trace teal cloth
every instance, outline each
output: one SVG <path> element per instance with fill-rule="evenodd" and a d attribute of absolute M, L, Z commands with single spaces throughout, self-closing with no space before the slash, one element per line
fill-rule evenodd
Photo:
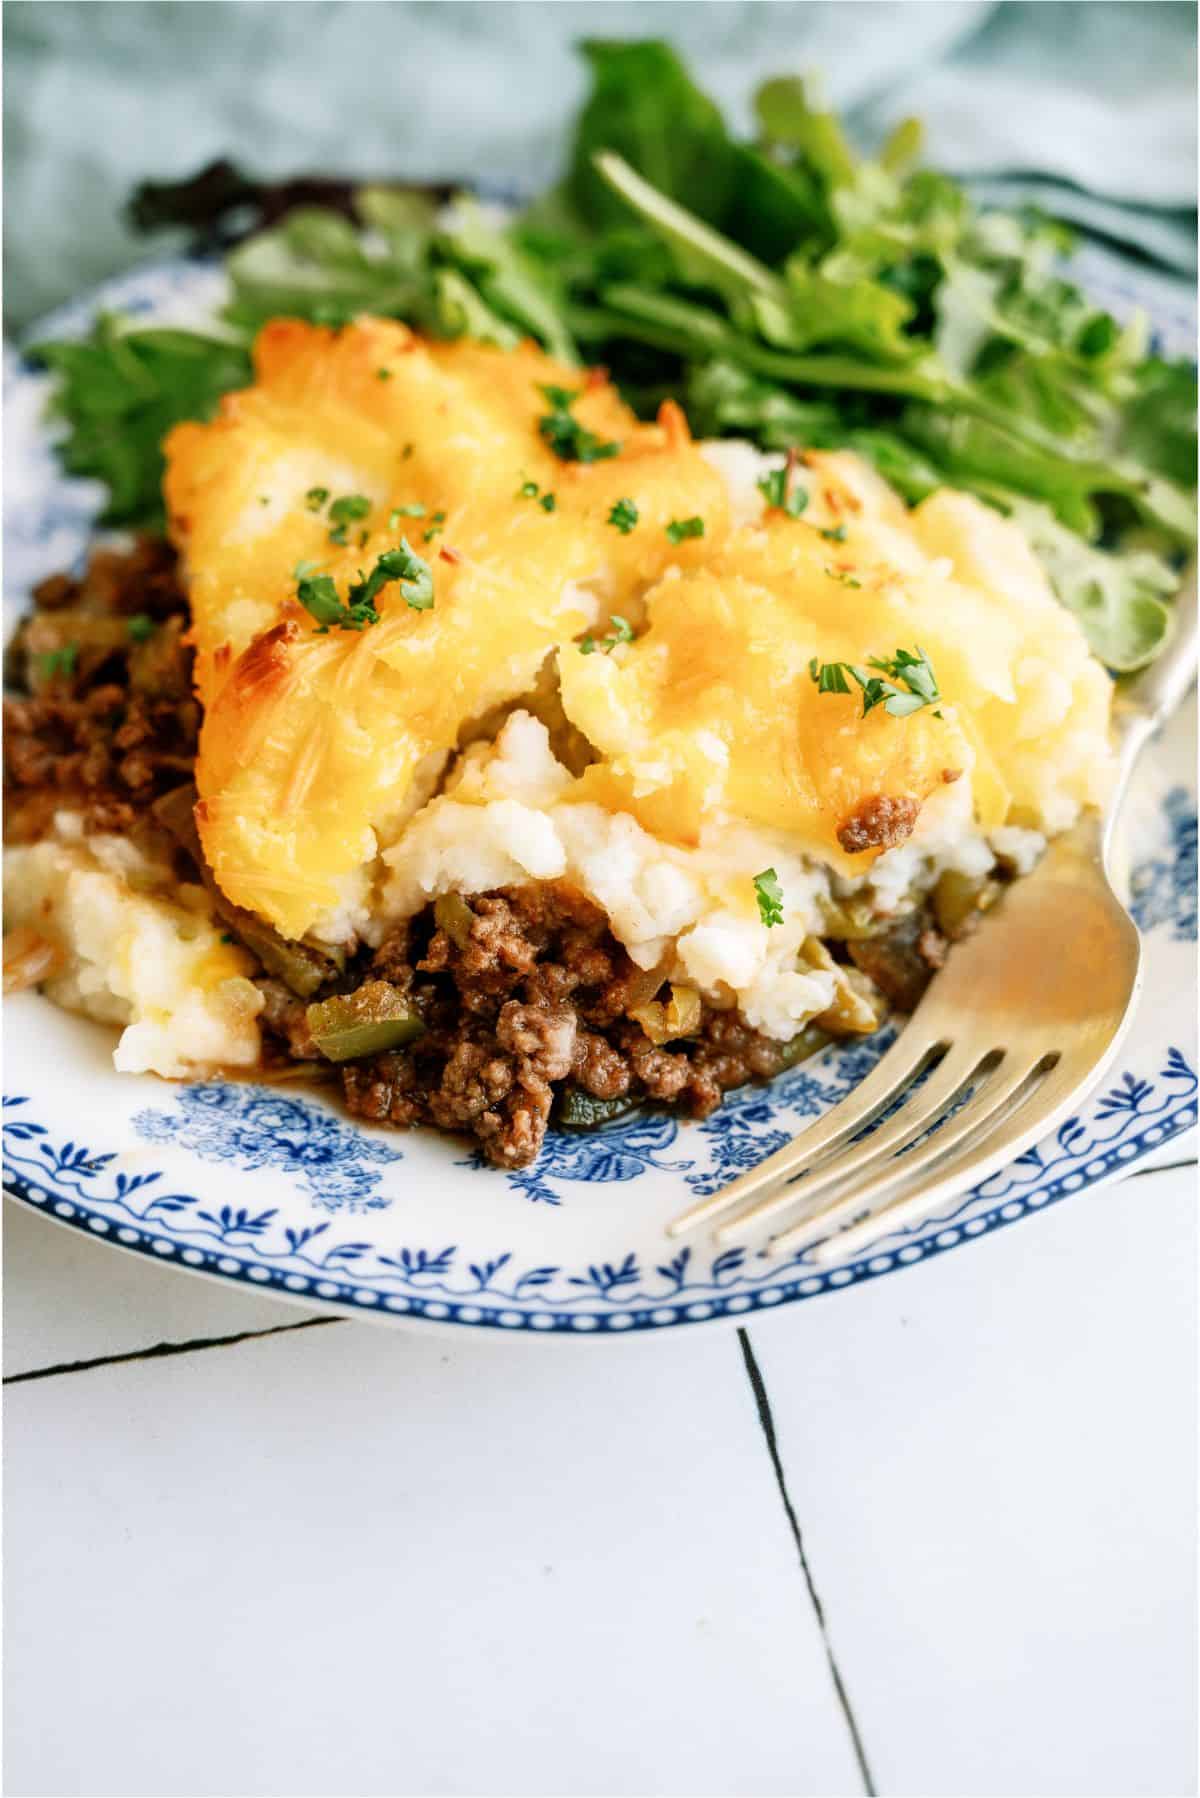
<path fill-rule="evenodd" d="M 49 307 L 154 249 L 123 223 L 122 202 L 141 177 L 179 178 L 222 153 L 268 175 L 317 171 L 491 180 L 534 192 L 559 172 L 586 76 L 571 45 L 585 35 L 670 38 L 737 127 L 749 129 L 752 88 L 768 74 L 821 71 L 828 99 L 846 111 L 853 134 L 867 147 L 908 113 L 926 120 L 928 159 L 1006 198 L 1030 198 L 1186 281 L 1195 269 L 1196 137 L 1196 7 L 1180 3 L 991 4 L 988 0 L 812 0 L 799 4 L 692 4 L 685 0 L 489 4 L 228 0 L 200 3 L 10 0 L 5 9 L 5 324 L 16 330 Z"/>

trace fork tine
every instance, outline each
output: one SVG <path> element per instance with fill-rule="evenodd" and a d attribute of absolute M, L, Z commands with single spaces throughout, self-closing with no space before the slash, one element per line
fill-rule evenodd
<path fill-rule="evenodd" d="M 837 1260 L 881 1235 L 927 1214 L 952 1193 L 963 1194 L 1043 1134 L 1079 1094 L 1078 1070 L 1069 1075 L 1062 1062 L 1037 1079 L 1046 1057 L 1032 1063 L 1014 1064 L 1006 1080 L 989 1083 L 990 1103 L 984 1111 L 971 1104 L 945 1128 L 954 1136 L 939 1149 L 940 1130 L 925 1144 L 860 1187 L 844 1195 L 835 1206 L 785 1232 L 770 1245 L 770 1253 L 794 1252 L 816 1240 L 813 1259 L 819 1266 Z M 934 1161 L 944 1162 L 933 1183 L 910 1191 L 913 1178 Z M 838 1219 L 863 1211 L 868 1213 L 830 1234 Z M 981 1133 L 985 1144 L 982 1154 L 974 1139 Z"/>
<path fill-rule="evenodd" d="M 665 1230 L 673 1238 L 733 1209 L 767 1185 L 773 1186 L 791 1174 L 805 1171 L 816 1155 L 831 1153 L 881 1113 L 920 1072 L 945 1039 L 922 1034 L 919 1038 L 911 1022 L 900 1038 L 850 1094 L 791 1142 L 707 1199 L 670 1221 Z"/>
<path fill-rule="evenodd" d="M 743 1239 L 748 1233 L 782 1211 L 792 1209 L 860 1171 L 876 1160 L 898 1152 L 903 1144 L 914 1141 L 953 1100 L 959 1090 L 979 1074 L 985 1062 L 996 1064 L 995 1057 L 982 1056 L 978 1048 L 951 1048 L 927 1080 L 904 1101 L 897 1115 L 850 1149 L 774 1189 L 757 1204 L 720 1226 L 713 1235 L 720 1246 Z"/>

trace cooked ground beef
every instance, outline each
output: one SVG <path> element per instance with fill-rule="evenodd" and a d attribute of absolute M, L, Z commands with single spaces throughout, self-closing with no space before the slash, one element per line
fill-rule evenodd
<path fill-rule="evenodd" d="M 918 800 L 908 796 L 877 795 L 863 801 L 839 827 L 837 834 L 840 845 L 848 854 L 856 854 L 875 847 L 890 848 L 907 839 L 912 833 L 920 808 Z"/>
<path fill-rule="evenodd" d="M 192 692 L 192 654 L 182 641 L 188 624 L 187 602 L 177 576 L 174 552 L 161 540 L 145 538 L 128 551 L 96 550 L 82 578 L 54 575 L 34 590 L 35 609 L 21 626 L 9 651 L 9 671 L 27 695 L 5 700 L 4 768 L 7 839 L 29 842 L 45 832 L 54 811 L 64 807 L 84 812 L 87 829 L 126 832 L 161 794 L 191 777 L 201 714 Z"/>
<path fill-rule="evenodd" d="M 848 944 L 849 955 L 854 964 L 869 977 L 890 1002 L 902 1011 L 912 1011 L 923 995 L 933 972 L 943 966 L 949 946 L 946 938 L 934 927 L 928 911 L 923 908 L 897 918 L 884 933 Z"/>
<path fill-rule="evenodd" d="M 573 1087 L 597 1100 L 661 1101 L 703 1118 L 719 1104 L 725 1089 L 778 1072 L 788 1059 L 786 1047 L 750 1029 L 737 1014 L 705 1006 L 694 1038 L 657 1046 L 625 1012 L 653 997 L 653 984 L 612 937 L 601 909 L 565 885 L 514 888 L 454 901 L 449 929 L 430 910 L 388 938 L 374 957 L 370 972 L 404 990 L 426 1021 L 426 1034 L 412 1046 L 345 1067 L 342 1077 L 348 1104 L 358 1115 L 404 1127 L 426 1120 L 475 1135 L 489 1161 L 514 1168 L 534 1160 L 545 1132 L 555 1088 Z"/>

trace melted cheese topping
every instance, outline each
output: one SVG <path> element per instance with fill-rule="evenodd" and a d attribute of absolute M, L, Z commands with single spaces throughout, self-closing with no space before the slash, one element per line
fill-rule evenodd
<path fill-rule="evenodd" d="M 664 528 L 676 516 L 700 511 L 720 534 L 729 513 L 723 482 L 691 444 L 680 414 L 669 408 L 661 426 L 641 426 L 605 382 L 590 384 L 574 407 L 581 424 L 622 446 L 620 456 L 586 465 L 558 461 L 540 438 L 536 423 L 549 409 L 539 383 L 578 387 L 581 378 L 530 347 L 510 354 L 471 344 L 424 344 L 401 325 L 366 319 L 336 334 L 289 320 L 272 323 L 257 340 L 255 386 L 225 399 L 214 423 L 182 425 L 167 440 L 166 498 L 174 537 L 185 557 L 205 719 L 197 771 L 200 829 L 208 859 L 224 892 L 296 938 L 347 903 L 348 881 L 374 857 L 381 825 L 402 814 L 414 772 L 430 755 L 451 749 L 470 719 L 530 689 L 545 655 L 613 612 L 637 614 L 640 594 L 675 555 Z M 316 633 L 315 622 L 294 602 L 296 563 L 310 560 L 335 577 L 340 593 L 403 535 L 434 566 L 434 609 L 414 612 L 394 583 L 377 600 L 381 623 L 361 632 Z M 373 510 L 343 549 L 330 542 L 329 518 L 304 505 L 311 488 L 368 497 Z M 627 537 L 606 522 L 614 502 L 632 498 L 643 522 Z M 556 496 L 552 513 L 517 491 L 527 479 Z M 391 509 L 419 503 L 427 513 L 387 528 Z M 427 546 L 422 535 L 435 511 L 446 513 L 442 532 Z"/>
<path fill-rule="evenodd" d="M 365 898 L 364 870 L 427 791 L 421 784 L 482 714 L 529 691 L 545 658 L 557 651 L 565 712 L 599 754 L 567 798 L 630 813 L 660 840 L 689 845 L 714 815 L 788 832 L 799 848 L 849 873 L 865 870 L 879 846 L 849 852 L 846 824 L 884 800 L 910 819 L 949 779 L 970 779 L 979 824 L 1059 827 L 1104 789 L 1110 684 L 1014 527 L 966 496 L 939 492 L 913 512 L 852 455 L 809 456 L 800 476 L 811 497 L 802 519 L 765 512 L 751 482 L 732 513 L 727 481 L 691 442 L 679 409 L 666 406 L 657 426 L 639 425 L 607 383 L 590 376 L 573 410 L 583 426 L 622 445 L 619 455 L 587 465 L 557 461 L 539 436 L 543 383 L 578 388 L 582 379 L 528 346 L 510 354 L 467 343 L 425 344 L 400 325 L 366 319 L 336 334 L 287 320 L 267 327 L 257 345 L 255 386 L 226 400 L 212 425 L 182 425 L 168 438 L 166 500 L 191 591 L 204 722 L 198 768 L 200 833 L 216 877 L 228 895 L 297 937 Z M 379 596 L 380 623 L 360 632 L 321 633 L 294 600 L 296 563 L 314 561 L 345 589 L 403 534 L 434 566 L 435 607 L 413 612 L 395 584 Z M 819 694 L 809 660 L 861 662 L 921 646 L 937 671 L 943 702 L 898 720 L 878 706 L 864 719 L 859 694 Z M 304 505 L 309 488 L 368 497 L 372 510 L 344 548 L 330 542 L 328 517 Z M 580 634 L 605 634 L 611 612 L 646 627 L 635 643 L 583 656 Z M 633 501 L 640 521 L 627 536 L 607 522 L 617 499 Z M 704 536 L 671 544 L 669 521 L 702 517 Z M 527 480 L 556 496 L 552 512 L 518 491 Z M 421 504 L 426 516 L 389 522 L 391 509 Z M 434 512 L 446 513 L 441 535 L 422 541 Z"/>
<path fill-rule="evenodd" d="M 656 836 L 696 843 L 706 818 L 717 812 L 793 834 L 801 847 L 845 873 L 862 872 L 880 847 L 846 853 L 838 834 L 864 804 L 878 797 L 913 801 L 913 815 L 944 783 L 970 776 L 980 828 L 1044 822 L 1048 782 L 1065 788 L 1076 808 L 1105 791 L 1110 683 L 1014 526 L 967 495 L 940 491 L 911 513 L 888 487 L 852 455 L 810 455 L 801 479 L 811 496 L 800 520 L 769 511 L 760 526 L 733 532 L 685 570 L 671 570 L 646 596 L 647 629 L 637 642 L 604 658 L 565 653 L 559 664 L 566 714 L 603 754 L 580 782 L 580 796 L 631 812 Z M 810 660 L 866 663 L 920 646 L 936 671 L 943 702 L 897 719 L 877 705 L 865 717 L 858 687 L 843 695 L 819 691 L 810 674 Z"/>

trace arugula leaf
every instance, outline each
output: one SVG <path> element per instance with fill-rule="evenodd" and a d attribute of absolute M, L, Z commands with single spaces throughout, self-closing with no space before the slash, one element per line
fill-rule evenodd
<path fill-rule="evenodd" d="M 1167 602 L 1178 591 L 1179 574 L 1164 558 L 1141 546 L 1098 549 L 1064 526 L 1048 507 L 1015 494 L 996 491 L 988 497 L 1020 526 L 1042 564 L 1060 602 L 1076 614 L 1094 653 L 1116 673 L 1131 673 L 1151 662 L 1166 642 L 1172 616 Z"/>
<path fill-rule="evenodd" d="M 435 299 L 431 322 L 437 326 L 437 334 L 452 339 L 465 336 L 506 349 L 514 348 L 520 339 L 520 332 L 497 316 L 466 277 L 455 268 L 437 269 L 433 277 Z"/>
<path fill-rule="evenodd" d="M 755 113 L 767 141 L 791 150 L 811 165 L 830 190 L 853 184 L 858 171 L 858 163 L 834 114 L 818 110 L 810 99 L 804 82 L 800 77 L 786 76 L 767 81 L 759 88 L 754 101 Z"/>
<path fill-rule="evenodd" d="M 240 344 L 216 337 L 169 329 L 127 330 L 111 315 L 102 315 L 84 341 L 37 344 L 27 353 L 60 377 L 52 410 L 69 425 L 58 452 L 68 474 L 100 480 L 109 490 L 100 521 L 104 525 L 162 524 L 163 516 L 161 485 L 164 468 L 161 442 L 172 427 L 183 420 L 211 418 L 223 393 L 250 381 L 249 352 Z"/>
<path fill-rule="evenodd" d="M 680 200 L 706 222 L 720 222 L 735 178 L 736 158 L 718 107 L 694 85 L 674 50 L 662 41 L 624 42 L 588 39 L 580 47 L 591 69 L 594 87 L 578 119 L 568 187 L 571 198 L 585 222 L 596 227 L 619 225 L 629 217 L 620 197 L 596 171 L 594 153 L 607 151 L 634 168 L 664 197 Z"/>
<path fill-rule="evenodd" d="M 526 253 L 505 228 L 489 223 L 477 201 L 461 196 L 438 244 L 439 252 L 452 260 L 461 273 L 469 276 L 489 309 L 538 338 L 554 358 L 573 366 L 579 358 L 564 323 L 560 295 L 549 266 Z M 511 340 L 516 342 L 519 332 L 509 331 Z"/>
<path fill-rule="evenodd" d="M 276 316 L 298 317 L 329 325 L 342 325 L 364 310 L 382 315 L 413 316 L 428 300 L 428 280 L 414 267 L 415 255 L 400 263 L 387 254 L 368 258 L 350 224 L 336 214 L 307 209 L 278 226 L 244 241 L 231 251 L 225 262 L 234 295 L 225 315 L 229 321 L 252 333 Z"/>
<path fill-rule="evenodd" d="M 634 168 L 612 150 L 601 150 L 594 157 L 596 172 L 665 241 L 685 282 L 711 287 L 737 303 L 755 292 L 781 297 L 782 285 L 769 269 L 707 224 L 700 214 L 691 212 L 645 180 Z"/>
<path fill-rule="evenodd" d="M 808 267 L 800 258 L 792 257 L 785 266 L 785 293 L 780 297 L 756 293 L 750 298 L 754 319 L 762 336 L 772 345 L 803 352 L 817 345 L 835 345 L 845 349 L 860 349 L 883 360 L 907 362 L 921 355 L 921 345 L 903 329 L 915 311 L 911 302 L 896 291 L 871 280 L 836 281 Z"/>

